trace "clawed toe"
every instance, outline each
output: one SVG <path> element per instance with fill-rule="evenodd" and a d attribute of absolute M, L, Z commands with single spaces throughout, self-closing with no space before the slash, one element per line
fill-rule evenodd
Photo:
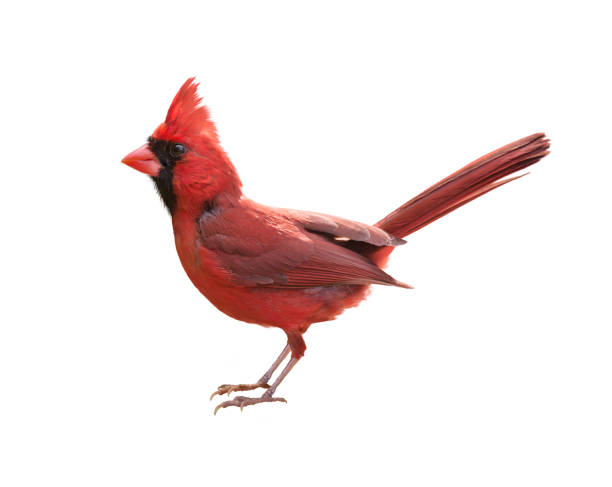
<path fill-rule="evenodd" d="M 232 392 L 236 392 L 253 390 L 259 388 L 270 388 L 269 384 L 262 382 L 251 384 L 226 384 L 220 385 L 216 391 L 214 391 L 210 397 L 210 401 L 217 395 L 222 396 L 220 395 L 226 394 L 230 395 Z"/>
<path fill-rule="evenodd" d="M 219 409 L 226 408 L 232 406 L 240 407 L 241 412 L 244 407 L 251 405 L 267 402 L 287 402 L 284 398 L 280 397 L 276 397 L 268 396 L 265 394 L 259 398 L 255 398 L 243 396 L 236 396 L 234 399 L 223 402 L 216 406 L 214 410 L 215 416 Z"/>
<path fill-rule="evenodd" d="M 261 397 L 254 397 L 237 396 L 233 399 L 220 403 L 214 410 L 215 416 L 219 409 L 221 409 L 233 406 L 238 407 L 242 410 L 246 406 L 267 402 L 287 402 L 284 398 L 278 397 L 272 397 L 281 382 L 299 360 L 298 358 L 292 357 L 271 386 L 268 381 L 278 366 L 288 354 L 291 346 L 287 345 L 281 354 L 266 373 L 254 384 L 240 384 L 236 385 L 224 384 L 218 387 L 216 391 L 211 395 L 211 399 L 217 395 L 228 394 L 232 392 L 254 390 L 252 389 L 263 388 L 267 389 Z"/>

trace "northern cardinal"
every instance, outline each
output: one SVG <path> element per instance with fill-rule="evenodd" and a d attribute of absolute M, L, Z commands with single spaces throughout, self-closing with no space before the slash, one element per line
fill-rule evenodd
<path fill-rule="evenodd" d="M 122 162 L 152 177 L 161 197 L 171 216 L 177 251 L 184 270 L 198 290 L 217 308 L 235 319 L 250 323 L 281 328 L 287 334 L 287 344 L 279 356 L 260 379 L 252 384 L 221 385 L 212 395 L 263 388 L 267 389 L 261 397 L 238 396 L 218 405 L 214 412 L 222 408 L 285 400 L 274 395 L 278 386 L 304 354 L 306 347 L 303 336 L 311 324 L 334 319 L 347 308 L 355 306 L 364 299 L 371 283 L 409 288 L 382 270 L 394 248 L 406 242 L 402 238 L 476 198 L 518 177 L 503 178 L 535 163 L 548 154 L 549 143 L 543 133 L 534 134 L 507 145 L 480 158 L 429 188 L 394 211 L 372 226 L 325 214 L 269 207 L 250 200 L 242 194 L 241 182 L 235 168 L 219 143 L 215 126 L 197 93 L 197 85 L 191 77 L 182 86 L 173 100 L 165 119 L 143 145 L 125 157 Z M 270 378 L 290 352 L 292 357 L 273 383 L 269 385 Z"/>

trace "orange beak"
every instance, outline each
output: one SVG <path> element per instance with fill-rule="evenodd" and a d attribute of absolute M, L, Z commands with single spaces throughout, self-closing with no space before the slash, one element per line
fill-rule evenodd
<path fill-rule="evenodd" d="M 161 169 L 161 165 L 155 156 L 148 147 L 148 143 L 135 150 L 122 159 L 123 163 L 135 169 L 151 176 L 156 177 Z"/>

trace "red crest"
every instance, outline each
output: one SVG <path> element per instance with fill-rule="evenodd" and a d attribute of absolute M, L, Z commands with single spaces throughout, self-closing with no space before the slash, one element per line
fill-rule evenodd
<path fill-rule="evenodd" d="M 210 119 L 207 107 L 201 104 L 202 99 L 197 92 L 198 84 L 193 77 L 188 79 L 181 87 L 174 98 L 168 111 L 165 122 L 160 125 L 154 133 L 154 137 L 165 140 L 176 138 L 196 139 L 200 137 L 204 137 L 218 142 L 216 128 L 214 124 Z"/>

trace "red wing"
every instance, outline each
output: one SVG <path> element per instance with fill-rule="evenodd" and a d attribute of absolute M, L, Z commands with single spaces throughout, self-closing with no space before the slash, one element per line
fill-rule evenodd
<path fill-rule="evenodd" d="M 390 234 L 380 228 L 334 216 L 313 212 L 294 210 L 284 210 L 277 210 L 282 212 L 301 225 L 307 230 L 331 235 L 338 240 L 349 240 L 363 242 L 376 246 L 396 246 L 404 244 L 405 241 Z"/>
<path fill-rule="evenodd" d="M 202 245 L 213 252 L 221 265 L 230 272 L 234 283 L 245 286 L 284 287 L 300 288 L 340 284 L 382 284 L 404 286 L 379 268 L 367 258 L 329 240 L 323 236 L 311 233 L 285 215 L 276 213 L 267 208 L 260 209 L 254 206 L 231 208 L 205 213 L 199 221 L 199 227 Z"/>
<path fill-rule="evenodd" d="M 314 247 L 314 252 L 309 259 L 287 272 L 287 281 L 283 286 L 296 287 L 306 287 L 335 284 L 376 284 L 393 285 L 403 287 L 411 287 L 396 280 L 377 266 L 370 260 L 362 255 L 339 245 L 333 243 L 320 236 L 313 235 Z"/>

